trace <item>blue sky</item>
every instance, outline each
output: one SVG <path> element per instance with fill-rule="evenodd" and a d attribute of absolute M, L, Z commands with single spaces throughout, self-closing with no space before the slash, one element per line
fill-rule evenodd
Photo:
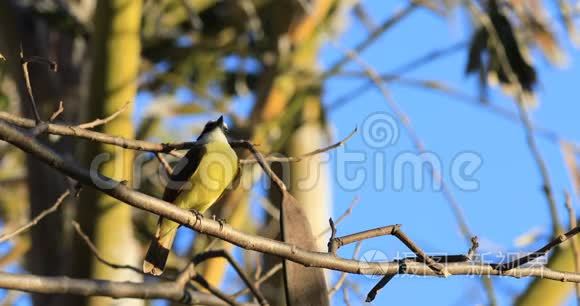
<path fill-rule="evenodd" d="M 546 200 L 541 190 L 542 181 L 525 141 L 523 129 L 520 125 L 461 101 L 428 91 L 394 83 L 388 86 L 395 100 L 411 119 L 413 125 L 428 149 L 441 159 L 444 180 L 450 181 L 450 169 L 455 157 L 465 152 L 475 152 L 482 160 L 481 166 L 473 176 L 479 183 L 479 189 L 466 191 L 450 183 L 453 192 L 464 212 L 471 230 L 479 236 L 482 246 L 480 250 L 488 252 L 527 251 L 539 247 L 551 231 Z M 429 188 L 415 191 L 407 174 L 404 190 L 385 189 L 379 192 L 367 184 L 355 192 L 334 188 L 335 215 L 341 214 L 354 196 L 359 196 L 361 201 L 352 214 L 339 226 L 339 235 L 389 224 L 401 223 L 407 233 L 429 252 L 464 253 L 468 246 L 462 238 L 450 209 L 442 194 Z M 454 13 L 448 21 L 424 10 L 419 10 L 393 28 L 363 53 L 362 57 L 379 72 L 389 72 L 433 49 L 443 48 L 466 39 L 471 31 L 463 15 Z M 575 116 L 579 110 L 578 103 L 572 103 L 573 94 L 580 72 L 578 65 L 578 52 L 565 40 L 568 56 L 568 67 L 561 69 L 552 67 L 537 52 L 533 52 L 540 79 L 538 90 L 540 104 L 531 114 L 535 123 L 554 130 L 567 139 L 580 140 L 580 131 Z M 453 277 L 449 279 L 397 277 L 380 292 L 374 305 L 430 305 L 479 304 L 487 302 L 477 279 L 466 277 Z M 460 51 L 415 70 L 407 75 L 412 78 L 442 80 L 475 97 L 479 93 L 475 77 L 465 77 L 463 73 L 466 60 L 466 51 Z M 346 135 L 355 126 L 361 126 L 367 117 L 374 112 L 391 112 L 378 90 L 374 89 L 329 114 L 337 135 Z M 558 145 L 538 137 L 540 150 L 547 162 L 562 220 L 568 220 L 563 203 L 563 189 L 571 190 Z M 392 238 L 378 238 L 364 243 L 361 253 L 378 251 L 390 258 L 408 250 Z M 500 304 L 509 304 L 518 292 L 528 284 L 529 279 L 513 280 L 502 278 L 494 281 Z M 358 86 L 360 81 L 350 78 L 333 78 L 325 86 L 325 101 L 330 102 L 349 89 Z M 400 7 L 400 1 L 364 1 L 368 11 L 376 21 L 384 20 Z M 398 141 L 383 151 L 389 158 L 387 164 L 394 162 L 400 154 L 415 150 L 400 123 L 400 136 Z M 353 21 L 351 27 L 339 38 L 339 44 L 346 47 L 354 46 L 363 39 L 366 30 Z M 513 241 L 522 234 L 535 229 L 541 231 L 543 239 L 520 250 Z M 341 51 L 330 45 L 321 54 L 321 65 L 328 67 L 343 55 Z M 503 106 L 515 111 L 512 100 L 493 88 L 489 93 L 493 104 Z M 364 151 L 369 155 L 376 154 L 376 150 L 366 145 L 359 136 L 347 144 L 347 149 Z M 357 282 L 364 296 L 377 281 L 361 276 L 352 276 L 351 280 Z M 344 70 L 359 70 L 358 65 L 350 63 Z M 351 294 L 353 306 L 361 301 Z M 342 253 L 345 257 L 350 256 L 352 249 Z M 365 166 L 372 169 L 374 165 L 369 161 Z M 342 299 L 338 296 L 336 303 L 341 305 Z"/>

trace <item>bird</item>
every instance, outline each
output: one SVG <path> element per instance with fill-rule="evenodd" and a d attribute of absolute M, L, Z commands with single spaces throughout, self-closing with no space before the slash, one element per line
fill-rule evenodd
<path fill-rule="evenodd" d="M 239 177 L 240 171 L 238 156 L 229 143 L 227 138 L 228 128 L 221 115 L 217 120 L 207 122 L 203 130 L 196 140 L 196 145 L 187 152 L 185 156 L 178 161 L 171 174 L 163 195 L 163 200 L 174 204 L 183 209 L 191 210 L 196 213 L 202 213 L 212 206 Z M 178 229 L 180 225 L 175 222 L 159 216 L 155 235 L 151 242 L 143 263 L 143 269 L 144 273 L 155 275 L 162 275 Z"/>

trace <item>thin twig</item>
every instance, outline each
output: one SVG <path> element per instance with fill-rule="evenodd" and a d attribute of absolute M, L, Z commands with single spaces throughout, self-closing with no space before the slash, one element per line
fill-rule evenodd
<path fill-rule="evenodd" d="M 173 282 L 154 282 L 142 283 L 144 282 L 114 281 L 72 278 L 63 276 L 44 276 L 16 274 L 0 272 L 0 288 L 34 293 L 47 294 L 63 294 L 85 296 L 105 296 L 116 298 L 157 299 L 165 299 L 182 304 L 193 305 L 206 305 L 221 306 L 226 305 L 216 297 L 208 293 L 193 290 L 193 288 L 184 288 Z M 247 306 L 256 305 L 248 302 Z"/>
<path fill-rule="evenodd" d="M 307 153 L 298 156 L 290 157 L 281 157 L 271 156 L 265 157 L 265 160 L 269 162 L 298 162 L 306 158 L 326 152 L 337 148 L 342 146 L 352 138 L 357 132 L 359 128 L 355 128 L 350 134 L 343 139 L 335 143 L 325 147 L 317 149 Z M 240 164 L 250 164 L 258 162 L 255 158 L 251 159 L 240 160 Z"/>
<path fill-rule="evenodd" d="M 270 268 L 270 269 L 254 282 L 254 287 L 255 285 L 258 289 L 261 284 L 269 279 L 284 267 L 282 263 L 278 263 Z M 245 294 L 249 293 L 249 288 L 244 288 L 233 294 L 232 296 L 236 298 Z"/>
<path fill-rule="evenodd" d="M 501 41 L 498 31 L 495 27 L 489 16 L 480 12 L 476 5 L 471 1 L 463 0 L 470 11 L 478 20 L 488 33 L 491 44 L 494 48 L 497 54 L 498 60 L 509 81 L 510 84 L 516 87 L 517 98 L 515 102 L 519 113 L 520 119 L 525 130 L 528 147 L 539 169 L 543 182 L 544 192 L 548 202 L 550 214 L 552 222 L 553 231 L 553 235 L 558 235 L 562 232 L 561 225 L 557 211 L 557 205 L 553 194 L 553 190 L 546 164 L 537 146 L 533 132 L 533 126 L 523 103 L 524 91 L 520 83 L 509 62 L 507 55 L 507 51 Z"/>
<path fill-rule="evenodd" d="M 343 49 L 346 56 L 356 62 L 363 70 L 366 75 L 378 89 L 384 97 L 389 106 L 393 111 L 396 116 L 403 125 L 411 139 L 412 142 L 416 149 L 421 153 L 427 152 L 426 148 L 422 141 L 419 137 L 411 123 L 410 119 L 406 114 L 399 106 L 391 96 L 381 77 L 373 68 L 360 58 L 357 52 Z M 464 239 L 469 240 L 474 236 L 469 228 L 463 212 L 455 197 L 437 169 L 432 169 L 431 173 L 433 180 L 439 183 L 444 196 L 448 203 L 454 215 Z M 487 292 L 491 300 L 495 299 L 493 293 Z"/>
<path fill-rule="evenodd" d="M 251 142 L 244 140 L 238 142 L 239 147 L 249 150 L 253 154 L 256 160 L 261 167 L 264 171 L 277 186 L 282 193 L 286 193 L 287 189 L 285 185 L 281 179 L 274 173 L 268 165 L 264 157 L 255 147 Z"/>
<path fill-rule="evenodd" d="M 492 102 L 481 96 L 477 97 L 470 95 L 442 82 L 435 80 L 414 79 L 390 74 L 381 74 L 382 82 L 396 82 L 405 85 L 438 92 L 459 101 L 467 102 L 469 105 L 477 107 L 490 113 L 506 119 L 511 122 L 521 124 L 518 114 L 513 112 L 507 108 Z M 343 94 L 330 103 L 327 110 L 332 112 L 349 102 L 356 101 L 357 97 L 363 94 L 368 90 L 371 89 L 374 84 L 371 82 L 359 86 Z M 533 124 L 533 133 L 544 138 L 551 142 L 559 145 L 565 138 L 561 136 L 555 131 L 546 127 L 537 124 Z M 358 72 L 351 75 L 358 78 L 365 76 Z M 565 140 L 571 143 L 574 141 Z"/>
<path fill-rule="evenodd" d="M 439 275 L 446 277 L 450 275 L 446 270 L 444 265 L 437 262 L 430 257 L 409 238 L 405 233 L 400 230 L 401 224 L 396 224 L 359 232 L 354 234 L 335 238 L 331 237 L 328 244 L 329 253 L 335 254 L 338 248 L 351 243 L 386 235 L 392 235 L 396 237 L 415 254 L 420 262 L 423 262 Z M 330 226 L 333 226 L 332 221 Z"/>
<path fill-rule="evenodd" d="M 63 194 L 61 194 L 52 206 L 44 210 L 39 214 L 32 220 L 26 224 L 20 227 L 14 231 L 10 233 L 0 236 L 0 244 L 12 238 L 34 226 L 44 218 L 48 215 L 56 211 L 60 206 L 66 197 L 70 194 L 70 190 L 66 190 Z"/>
<path fill-rule="evenodd" d="M 33 56 L 25 57 L 22 46 L 21 44 L 20 49 L 20 60 L 23 73 L 28 96 L 29 104 L 30 102 L 37 125 L 43 122 L 40 115 L 36 102 L 33 95 L 28 66 L 29 63 L 38 63 L 48 65 L 49 69 L 56 72 L 58 66 L 53 62 L 43 57 Z"/>
<path fill-rule="evenodd" d="M 392 70 L 391 74 L 395 74 L 399 75 L 407 73 L 425 65 L 432 61 L 440 58 L 454 53 L 464 49 L 465 47 L 469 46 L 469 41 L 460 41 L 452 44 L 448 46 L 438 49 L 432 50 L 421 56 Z"/>
<path fill-rule="evenodd" d="M 49 119 L 49 122 L 53 122 L 59 115 L 63 113 L 64 110 L 63 101 L 59 101 L 59 106 L 57 110 L 53 113 Z"/>
<path fill-rule="evenodd" d="M 444 265 L 438 263 L 430 257 L 409 238 L 405 233 L 400 230 L 400 227 L 396 227 L 393 235 L 395 236 L 412 251 L 416 254 L 418 259 L 426 264 L 438 274 L 442 276 L 446 277 L 450 275 L 447 271 Z"/>
<path fill-rule="evenodd" d="M 209 237 L 207 238 L 212 240 L 205 246 L 205 247 L 203 251 L 204 252 L 210 251 L 220 240 L 221 239 L 214 238 L 212 239 L 212 237 Z"/>
<path fill-rule="evenodd" d="M 155 143 L 141 140 L 130 139 L 117 136 L 113 136 L 91 130 L 79 128 L 78 126 L 48 123 L 46 133 L 64 136 L 72 136 L 81 138 L 96 142 L 113 145 L 127 149 L 152 152 L 157 152 L 166 153 L 176 157 L 183 157 L 183 155 L 174 151 L 190 149 L 200 145 L 194 142 Z M 264 161 L 288 162 L 301 160 L 306 157 L 314 155 L 316 151 L 322 152 L 327 151 L 342 145 L 351 138 L 350 134 L 347 138 L 326 148 L 316 150 L 297 157 L 282 158 L 273 156 L 269 157 L 263 157 Z M 34 128 L 36 125 L 33 120 L 28 119 L 4 112 L 0 112 L 0 120 L 24 128 Z M 247 148 L 246 140 L 230 140 L 230 146 L 237 148 Z M 251 163 L 258 162 L 255 158 L 248 161 Z"/>
<path fill-rule="evenodd" d="M 471 238 L 471 246 L 469 249 L 466 257 L 470 260 L 473 260 L 475 256 L 475 254 L 479 246 L 478 236 L 475 236 Z"/>
<path fill-rule="evenodd" d="M 569 217 L 569 225 L 571 229 L 576 228 L 577 226 L 576 212 L 575 211 L 571 196 L 568 192 L 565 192 L 565 205 L 567 209 Z M 580 272 L 580 247 L 578 243 L 578 239 L 574 237 L 571 241 L 571 245 L 574 256 L 574 260 L 575 272 L 578 273 Z M 580 306 L 580 284 L 575 285 L 577 302 Z"/>
<path fill-rule="evenodd" d="M 338 217 L 336 221 L 334 221 L 334 225 L 337 226 L 348 216 L 351 214 L 354 208 L 360 201 L 359 197 L 357 195 L 351 202 L 348 208 Z M 333 230 L 329 227 L 317 235 L 319 236 L 317 237 L 319 238 L 325 235 L 330 231 Z"/>
<path fill-rule="evenodd" d="M 262 272 L 262 267 L 263 267 L 261 259 L 259 256 L 255 256 L 256 265 L 254 273 L 254 279 L 259 279 Z"/>
<path fill-rule="evenodd" d="M 196 264 L 192 261 L 187 264 L 187 265 L 179 274 L 175 282 L 179 286 L 183 288 L 187 288 L 190 281 L 197 283 L 203 287 L 213 295 L 223 301 L 228 305 L 233 306 L 237 306 L 238 304 L 235 300 L 235 298 L 229 296 L 223 292 L 219 289 L 210 284 L 204 277 L 196 272 L 195 269 Z"/>
<path fill-rule="evenodd" d="M 534 252 L 524 256 L 512 261 L 503 264 L 499 264 L 494 268 L 501 271 L 507 271 L 511 269 L 516 268 L 545 255 L 549 251 L 567 240 L 580 232 L 580 227 L 577 226 L 565 233 L 560 235 L 556 238 L 541 248 Z"/>
<path fill-rule="evenodd" d="M 519 102 L 516 102 L 521 120 L 524 127 L 526 140 L 529 149 L 534 159 L 540 173 L 540 175 L 543 181 L 543 191 L 547 200 L 551 218 L 553 235 L 555 236 L 559 235 L 562 231 L 561 221 L 557 210 L 557 206 L 553 191 L 553 187 L 550 178 L 547 165 L 539 150 L 534 136 L 533 127 L 527 111 L 523 103 Z"/>
<path fill-rule="evenodd" d="M 330 299 L 338 290 L 340 290 L 346 279 L 348 274 L 343 272 L 333 287 L 329 289 L 328 294 Z M 358 241 L 356 245 L 351 258 L 353 259 L 357 258 L 360 251 L 362 245 L 362 241 Z"/>
<path fill-rule="evenodd" d="M 401 10 L 397 12 L 386 20 L 378 27 L 371 33 L 367 36 L 365 40 L 358 44 L 354 49 L 357 53 L 361 52 L 371 45 L 384 33 L 415 10 L 419 6 L 413 1 Z M 348 56 L 344 56 L 329 68 L 325 71 L 321 77 L 321 80 L 325 80 L 327 78 L 340 71 L 344 65 L 348 63 L 350 59 Z"/>
<path fill-rule="evenodd" d="M 114 136 L 86 129 L 79 128 L 74 125 L 66 125 L 49 123 L 46 133 L 64 136 L 72 136 L 85 139 L 96 142 L 113 145 L 128 149 L 153 152 L 159 152 L 170 153 L 174 150 L 180 150 L 189 149 L 196 146 L 195 142 L 161 143 L 155 143 L 146 141 L 123 138 L 124 137 Z M 35 121 L 4 112 L 0 112 L 0 120 L 24 128 L 33 128 L 36 126 Z"/>
<path fill-rule="evenodd" d="M 336 255 L 336 252 L 341 245 L 340 246 L 337 239 L 336 241 L 336 233 L 337 231 L 334 223 L 332 218 L 329 218 L 329 227 L 331 231 L 331 235 L 327 244 L 328 249 L 328 253 L 332 253 L 330 254 Z"/>
<path fill-rule="evenodd" d="M 280 212 L 279 208 L 272 204 L 270 200 L 264 196 L 260 195 L 258 202 L 270 217 L 274 220 L 278 222 L 280 218 Z"/>
<path fill-rule="evenodd" d="M 394 277 L 396 273 L 384 275 L 374 287 L 368 293 L 365 302 L 372 302 L 375 298 L 378 293 L 378 291 L 385 287 Z M 434 256 L 430 257 L 430 258 L 439 262 L 449 263 L 454 262 L 464 262 L 470 259 L 466 256 L 460 255 L 452 255 L 450 256 Z M 398 261 L 400 262 L 402 271 L 409 260 L 416 261 L 419 259 L 417 258 L 404 258 Z M 472 240 L 472 246 L 467 254 L 473 253 L 477 247 L 477 239 L 474 237 Z M 483 283 L 487 286 L 492 286 L 488 279 L 487 284 L 485 278 L 488 276 L 482 276 L 484 279 Z"/>
<path fill-rule="evenodd" d="M 367 12 L 362 3 L 358 2 L 353 7 L 353 14 L 364 27 L 365 27 L 367 31 L 372 33 L 372 32 L 376 30 L 377 26 L 373 19 L 372 18 Z"/>
<path fill-rule="evenodd" d="M 15 291 L 11 290 L 10 292 L 9 290 L 3 298 L 0 305 L 3 306 L 10 306 L 15 305 L 16 300 L 21 297 L 24 293 L 23 292 Z"/>
<path fill-rule="evenodd" d="M 97 260 L 102 263 L 114 269 L 123 269 L 130 270 L 142 275 L 148 275 L 138 268 L 130 265 L 122 265 L 111 262 L 103 257 L 100 253 L 97 247 L 93 244 L 88 235 L 84 233 L 80 225 L 77 221 L 73 220 L 72 223 L 74 228 L 76 232 L 89 248 Z"/>
<path fill-rule="evenodd" d="M 394 279 L 395 274 L 391 274 L 393 275 L 387 275 L 383 276 L 375 286 L 371 289 L 367 295 L 365 302 L 369 303 L 373 301 L 375 298 L 379 290 L 381 290 L 393 277 Z"/>
<path fill-rule="evenodd" d="M 155 155 L 158 160 L 163 167 L 167 174 L 167 175 L 171 175 L 173 171 L 171 166 L 167 161 L 161 154 L 160 152 L 155 152 Z"/>
<path fill-rule="evenodd" d="M 130 101 L 125 103 L 122 107 L 112 114 L 103 119 L 99 118 L 98 118 L 93 121 L 77 125 L 78 128 L 85 129 L 92 129 L 98 126 L 103 125 L 113 120 L 126 110 L 131 103 Z"/>
<path fill-rule="evenodd" d="M 8 252 L 5 253 L 0 259 L 0 269 L 5 269 L 3 268 L 11 264 L 19 261 L 25 258 L 26 253 L 30 250 L 31 244 L 30 239 L 17 239 L 14 243 Z"/>
<path fill-rule="evenodd" d="M 212 250 L 196 255 L 191 262 L 197 265 L 206 260 L 213 258 L 220 257 L 226 259 L 229 263 L 234 269 L 238 275 L 256 298 L 259 304 L 263 306 L 268 305 L 268 302 L 254 284 L 251 282 L 246 274 L 229 253 L 224 250 Z"/>
<path fill-rule="evenodd" d="M 363 70 L 367 76 L 377 87 L 385 99 L 389 106 L 401 123 L 407 132 L 416 150 L 422 153 L 427 152 L 425 145 L 416 132 L 410 120 L 410 119 L 394 100 L 391 96 L 388 90 L 382 81 L 379 75 L 369 64 L 362 60 L 356 51 L 345 49 L 337 45 L 336 47 L 343 51 L 346 57 L 357 63 Z M 434 180 L 439 183 L 443 194 L 450 206 L 464 238 L 468 241 L 474 236 L 468 226 L 462 209 L 448 186 L 437 169 L 432 169 L 431 174 Z"/>
<path fill-rule="evenodd" d="M 348 288 L 345 286 L 343 286 L 343 301 L 345 305 L 346 306 L 350 306 L 351 304 L 350 305 L 350 300 L 348 294 Z"/>
<path fill-rule="evenodd" d="M 466 42 L 459 42 L 441 49 L 433 50 L 396 68 L 389 73 L 383 75 L 383 81 L 400 79 L 401 75 L 413 70 L 439 58 L 450 54 L 461 49 L 462 44 Z M 329 104 L 328 110 L 331 111 L 335 110 L 348 102 L 361 95 L 373 87 L 372 81 L 369 81 L 342 95 Z"/>
<path fill-rule="evenodd" d="M 213 295 L 217 297 L 227 303 L 228 305 L 235 306 L 239 305 L 233 298 L 224 293 L 219 289 L 212 285 L 201 275 L 197 273 L 196 273 L 193 278 L 192 280 L 199 284 L 206 289 Z"/>
<path fill-rule="evenodd" d="M 482 279 L 482 283 L 488 299 L 489 300 L 488 305 L 491 306 L 496 306 L 498 305 L 492 280 L 489 276 L 483 276 Z"/>

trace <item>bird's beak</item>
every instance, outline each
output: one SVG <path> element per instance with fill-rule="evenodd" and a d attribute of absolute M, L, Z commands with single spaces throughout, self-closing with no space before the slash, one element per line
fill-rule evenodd
<path fill-rule="evenodd" d="M 223 116 L 220 116 L 217 121 L 217 122 L 224 132 L 227 132 L 228 130 L 227 126 L 224 122 L 223 120 Z"/>

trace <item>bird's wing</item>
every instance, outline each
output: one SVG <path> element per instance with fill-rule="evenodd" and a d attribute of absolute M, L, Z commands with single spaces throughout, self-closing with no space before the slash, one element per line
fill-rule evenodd
<path fill-rule="evenodd" d="M 237 170 L 236 174 L 233 179 L 229 186 L 231 190 L 237 189 L 241 181 L 242 171 L 242 169 L 239 163 L 238 162 Z"/>
<path fill-rule="evenodd" d="M 203 156 L 207 150 L 205 146 L 196 146 L 188 151 L 186 155 L 181 159 L 175 167 L 164 192 L 163 200 L 168 202 L 173 203 L 179 195 L 189 184 L 190 177 L 194 174 L 198 167 Z"/>
<path fill-rule="evenodd" d="M 238 163 L 237 170 L 237 171 L 234 177 L 228 186 L 226 187 L 215 201 L 216 202 L 218 202 L 224 195 L 228 191 L 234 190 L 237 189 L 240 183 L 241 179 L 241 168 L 239 164 Z"/>

